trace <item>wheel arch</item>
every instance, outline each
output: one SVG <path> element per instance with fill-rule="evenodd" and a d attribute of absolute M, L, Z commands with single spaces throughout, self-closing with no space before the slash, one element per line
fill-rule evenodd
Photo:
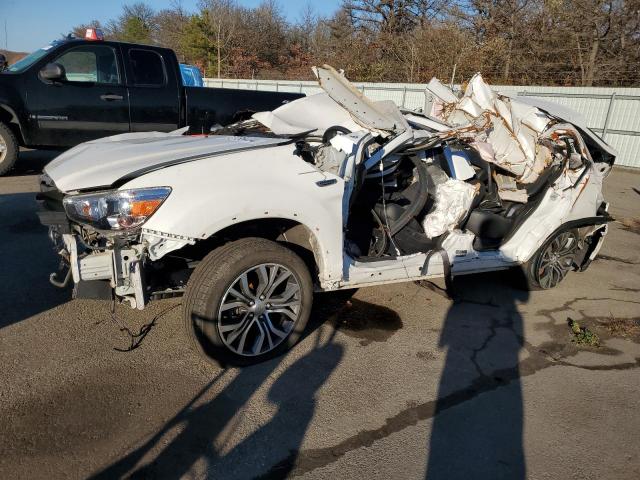
<path fill-rule="evenodd" d="M 19 143 L 21 147 L 25 144 L 24 137 L 22 131 L 22 127 L 17 116 L 11 107 L 4 104 L 0 104 L 0 123 L 4 124 L 11 129 Z"/>
<path fill-rule="evenodd" d="M 277 242 L 289 248 L 299 255 L 307 266 L 314 282 L 319 283 L 325 270 L 325 262 L 319 240 L 310 227 L 297 220 L 290 219 L 285 217 L 271 217 L 267 218 L 256 218 L 247 220 L 229 225 L 217 231 L 206 238 L 196 242 L 197 257 L 203 257 L 212 250 L 230 242 L 244 238 L 253 237 L 263 238 Z"/>

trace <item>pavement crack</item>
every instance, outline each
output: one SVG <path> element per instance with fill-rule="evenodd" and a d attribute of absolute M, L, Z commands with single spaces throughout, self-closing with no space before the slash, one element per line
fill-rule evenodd
<path fill-rule="evenodd" d="M 618 257 L 600 254 L 598 254 L 595 260 L 609 261 L 621 263 L 631 265 L 637 265 L 640 263 L 629 260 Z"/>
<path fill-rule="evenodd" d="M 365 447 L 370 447 L 375 442 L 417 424 L 418 422 L 431 419 L 442 412 L 471 400 L 484 393 L 490 392 L 550 367 L 562 366 L 594 371 L 627 370 L 640 367 L 640 357 L 633 362 L 611 365 L 576 365 L 561 359 L 555 359 L 533 345 L 523 341 L 523 346 L 530 356 L 514 367 L 495 370 L 489 374 L 485 373 L 476 365 L 480 375 L 473 380 L 468 387 L 453 392 L 441 398 L 410 407 L 387 419 L 383 425 L 377 428 L 362 431 L 333 446 L 299 451 L 291 450 L 289 456 L 274 465 L 265 473 L 255 478 L 261 480 L 268 480 L 282 477 L 282 473 L 286 471 L 289 477 L 298 476 L 334 463 L 349 452 Z M 483 349 L 495 335 L 496 328 L 504 326 L 496 323 L 491 327 L 492 333 L 479 349 L 474 350 L 473 356 Z"/>

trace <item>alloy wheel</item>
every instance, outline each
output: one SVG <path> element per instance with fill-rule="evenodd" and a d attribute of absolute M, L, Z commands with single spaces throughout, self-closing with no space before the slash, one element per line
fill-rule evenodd
<path fill-rule="evenodd" d="M 549 243 L 540 256 L 536 266 L 537 280 L 541 288 L 545 289 L 549 289 L 554 287 L 563 280 L 572 267 L 578 247 L 578 238 L 574 231 L 567 231 L 559 234 Z"/>
<path fill-rule="evenodd" d="M 0 134 L 0 162 L 3 161 L 7 154 L 8 148 L 6 142 L 2 136 Z"/>
<path fill-rule="evenodd" d="M 231 284 L 223 296 L 218 310 L 217 325 L 220 336 L 226 347 L 238 355 L 247 356 L 261 355 L 271 351 L 284 341 L 292 331 L 301 311 L 301 287 L 298 279 L 287 267 L 276 263 L 269 263 L 255 266 L 240 274 Z"/>

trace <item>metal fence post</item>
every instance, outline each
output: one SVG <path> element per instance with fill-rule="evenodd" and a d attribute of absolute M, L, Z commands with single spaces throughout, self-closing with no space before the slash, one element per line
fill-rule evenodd
<path fill-rule="evenodd" d="M 405 104 L 406 100 L 407 88 L 405 84 L 403 88 L 402 103 L 402 108 L 405 108 Z"/>
<path fill-rule="evenodd" d="M 613 92 L 610 97 L 610 98 L 606 115 L 602 133 L 602 139 L 605 140 L 606 138 L 607 133 L 611 114 L 616 95 L 616 92 Z"/>
<path fill-rule="evenodd" d="M 303 85 L 301 81 L 299 84 L 299 93 L 302 93 Z"/>
<path fill-rule="evenodd" d="M 275 88 L 276 88 L 276 92 L 280 91 L 279 90 L 279 83 L 280 82 L 276 81 Z"/>

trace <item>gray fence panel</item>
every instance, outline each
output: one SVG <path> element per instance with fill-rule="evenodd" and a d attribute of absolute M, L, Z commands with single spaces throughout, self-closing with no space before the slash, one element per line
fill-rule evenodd
<path fill-rule="evenodd" d="M 582 87 L 550 87 L 501 85 L 493 87 L 503 94 L 533 96 L 563 105 L 579 112 L 585 117 L 590 128 L 603 137 L 605 141 L 614 147 L 618 152 L 617 164 L 627 166 L 640 168 L 640 88 Z M 425 84 L 391 83 L 354 83 L 357 87 L 373 100 L 392 100 L 401 107 L 412 109 L 422 109 L 425 103 Z M 323 92 L 315 81 L 287 81 L 235 79 L 204 79 L 205 86 L 216 87 L 303 93 L 308 95 Z"/>

